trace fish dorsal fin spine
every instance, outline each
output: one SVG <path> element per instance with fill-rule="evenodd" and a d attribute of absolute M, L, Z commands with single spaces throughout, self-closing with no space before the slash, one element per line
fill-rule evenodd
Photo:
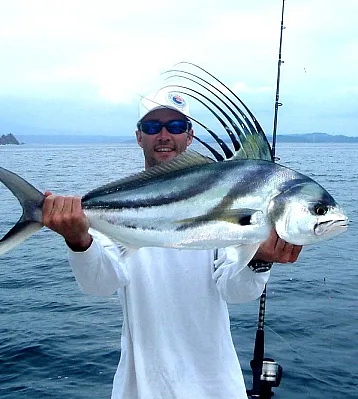
<path fill-rule="evenodd" d="M 171 160 L 167 162 L 155 166 L 151 168 L 146 171 L 138 173 L 137 176 L 141 176 L 145 177 L 147 174 L 149 178 L 167 174 L 168 173 L 176 171 L 212 163 L 215 162 L 210 158 L 192 150 L 188 150 Z M 133 176 L 129 179 L 133 180 Z"/>
<path fill-rule="evenodd" d="M 249 135 L 239 134 L 240 149 L 235 152 L 233 156 L 226 160 L 238 160 L 249 159 L 264 160 L 273 161 L 273 157 L 271 149 L 266 137 L 263 136 L 260 131 L 259 133 L 252 133 Z"/>
<path fill-rule="evenodd" d="M 139 184 L 153 178 L 163 176 L 173 172 L 207 164 L 210 164 L 216 162 L 214 160 L 195 151 L 190 150 L 183 153 L 171 160 L 162 164 L 152 167 L 147 170 L 137 173 L 116 181 L 110 183 L 100 187 L 87 193 L 82 199 L 83 200 L 89 199 L 99 194 L 108 193 L 119 191 L 130 186 Z"/>

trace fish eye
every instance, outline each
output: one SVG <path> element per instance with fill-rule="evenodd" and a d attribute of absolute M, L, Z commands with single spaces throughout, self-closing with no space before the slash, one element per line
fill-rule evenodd
<path fill-rule="evenodd" d="M 322 204 L 317 204 L 316 206 L 315 204 L 314 210 L 315 214 L 319 216 L 322 216 L 326 214 L 328 210 L 328 207 Z"/>

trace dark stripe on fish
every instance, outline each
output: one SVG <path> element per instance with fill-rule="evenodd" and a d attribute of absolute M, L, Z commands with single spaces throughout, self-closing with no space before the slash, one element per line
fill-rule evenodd
<path fill-rule="evenodd" d="M 142 199 L 129 200 L 121 199 L 120 197 L 120 193 L 118 193 L 118 199 L 112 201 L 107 198 L 109 197 L 103 196 L 99 197 L 82 199 L 82 203 L 83 209 L 113 209 L 118 210 L 131 208 L 131 209 L 152 207 L 165 205 L 190 199 L 203 193 L 219 183 L 218 182 L 223 178 L 219 173 L 210 173 L 203 175 L 202 184 L 193 185 L 178 193 L 165 193 L 152 198 L 147 197 Z M 144 189 L 146 185 L 151 187 L 150 182 L 148 183 L 140 188 Z M 181 177 L 186 176 L 183 173 Z"/>
<path fill-rule="evenodd" d="M 198 227 L 201 225 L 211 221 L 215 221 L 222 220 L 243 226 L 247 226 L 251 224 L 251 220 L 252 214 L 256 212 L 256 210 L 236 210 L 237 217 L 233 217 L 231 213 L 236 213 L 232 206 L 237 197 L 239 193 L 243 197 L 247 195 L 251 192 L 253 192 L 249 190 L 257 187 L 257 183 L 252 180 L 245 186 L 245 191 L 241 185 L 238 185 L 232 188 L 225 197 L 221 200 L 217 206 L 216 206 L 206 214 L 198 217 L 191 222 L 183 224 L 175 230 L 179 231 L 183 231 L 189 229 Z M 230 217 L 225 215 L 230 212 Z"/>

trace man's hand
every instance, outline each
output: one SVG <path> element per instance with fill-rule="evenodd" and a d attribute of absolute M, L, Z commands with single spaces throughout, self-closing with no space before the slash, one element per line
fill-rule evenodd
<path fill-rule="evenodd" d="M 255 260 L 261 260 L 267 262 L 288 263 L 292 263 L 296 261 L 303 247 L 301 246 L 290 244 L 278 237 L 277 233 L 273 230 L 269 237 L 266 241 L 262 243 L 257 252 L 253 258 Z"/>
<path fill-rule="evenodd" d="M 52 230 L 63 236 L 70 248 L 76 251 L 84 251 L 89 248 L 92 242 L 92 237 L 88 232 L 89 226 L 89 222 L 82 209 L 80 197 L 66 196 L 58 196 L 46 191 L 44 196 L 46 196 L 43 207 L 43 224 Z"/>

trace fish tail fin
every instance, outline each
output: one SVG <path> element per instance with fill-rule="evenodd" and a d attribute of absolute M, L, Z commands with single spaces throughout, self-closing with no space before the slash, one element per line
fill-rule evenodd
<path fill-rule="evenodd" d="M 10 171 L 0 167 L 0 180 L 13 194 L 18 200 L 22 207 L 23 211 L 22 215 L 18 221 L 3 238 L 0 239 L 0 255 L 1 255 L 17 246 L 42 227 L 42 207 L 45 197 L 44 195 L 25 180 L 16 174 Z"/>

